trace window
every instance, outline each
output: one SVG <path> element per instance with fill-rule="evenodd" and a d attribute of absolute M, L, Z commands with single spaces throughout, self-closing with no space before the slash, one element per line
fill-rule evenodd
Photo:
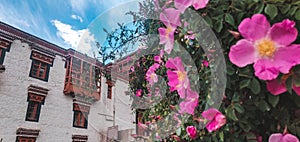
<path fill-rule="evenodd" d="M 17 135 L 16 142 L 36 142 L 36 138 L 38 137 L 40 130 L 31 129 L 23 128 L 18 128 L 16 132 Z"/>
<path fill-rule="evenodd" d="M 72 135 L 72 142 L 87 142 L 88 138 L 88 136 L 86 135 Z"/>
<path fill-rule="evenodd" d="M 82 96 L 92 101 L 96 101 L 100 99 L 101 89 L 101 73 L 99 68 L 94 65 L 96 64 L 91 63 L 75 57 L 68 57 L 66 63 L 66 67 L 67 67 L 66 71 L 65 82 L 64 90 L 64 94 L 69 95 L 73 97 L 76 95 L 73 94 L 80 94 L 76 96 L 81 96 Z"/>
<path fill-rule="evenodd" d="M 36 138 L 30 137 L 24 137 L 18 136 L 17 138 L 17 142 L 36 142 Z"/>
<path fill-rule="evenodd" d="M 106 84 L 107 82 L 107 97 L 108 99 L 112 99 L 112 87 L 113 87 L 115 82 L 110 79 L 107 79 Z"/>
<path fill-rule="evenodd" d="M 112 99 L 112 86 L 108 84 L 107 97 L 108 99 Z"/>
<path fill-rule="evenodd" d="M 53 66 L 53 62 L 55 57 L 55 55 L 48 55 L 48 52 L 47 54 L 42 52 L 35 49 L 34 48 L 31 54 L 32 63 L 30 71 L 29 76 L 40 80 L 45 81 L 47 82 L 48 80 L 49 75 L 50 67 Z"/>
<path fill-rule="evenodd" d="M 45 98 L 49 90 L 39 87 L 31 85 L 28 88 L 28 99 L 27 97 L 28 105 L 26 115 L 26 116 L 25 120 L 28 121 L 38 122 L 39 120 L 41 108 L 42 105 L 44 104 Z"/>
<path fill-rule="evenodd" d="M 74 111 L 74 121 L 73 126 L 76 127 L 83 128 L 87 128 L 87 115 L 84 113 L 80 111 Z"/>
<path fill-rule="evenodd" d="M 145 124 L 145 119 L 144 121 L 143 115 L 145 110 L 141 110 L 139 109 L 137 110 L 136 111 L 136 124 L 140 124 L 139 123 Z M 141 127 L 143 126 L 136 125 L 136 133 L 139 135 L 143 136 L 147 135 L 146 132 L 145 128 Z"/>
<path fill-rule="evenodd" d="M 86 105 L 74 103 L 73 106 L 74 115 L 73 118 L 73 127 L 82 128 L 83 128 L 87 129 L 88 123 L 88 116 L 90 107 Z"/>
<path fill-rule="evenodd" d="M 3 64 L 4 56 L 3 52 L 5 51 L 1 48 L 0 49 L 0 64 Z"/>
<path fill-rule="evenodd" d="M 33 101 L 29 101 L 27 111 L 26 117 L 26 121 L 31 121 L 38 122 L 39 118 L 40 111 L 41 105 L 40 103 Z"/>
<path fill-rule="evenodd" d="M 6 37 L 1 36 L 0 39 L 0 70 L 5 70 L 5 66 L 3 65 L 5 56 L 6 51 L 7 52 L 9 52 L 12 41 L 13 40 Z"/>
<path fill-rule="evenodd" d="M 33 59 L 30 73 L 30 77 L 33 77 L 44 81 L 48 81 L 48 77 L 50 66 L 48 64 L 35 60 L 34 61 Z"/>
<path fill-rule="evenodd" d="M 4 71 L 5 70 L 5 66 L 3 64 L 4 60 L 5 50 L 1 48 L 0 49 L 0 71 Z"/>

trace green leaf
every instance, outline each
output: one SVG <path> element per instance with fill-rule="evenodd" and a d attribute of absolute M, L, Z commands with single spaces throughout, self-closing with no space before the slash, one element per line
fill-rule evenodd
<path fill-rule="evenodd" d="M 300 133 L 300 127 L 297 127 L 296 132 L 297 130 L 297 134 L 299 137 Z"/>
<path fill-rule="evenodd" d="M 282 14 L 286 14 L 290 9 L 291 5 L 289 3 L 288 5 L 282 6 L 280 9 L 282 13 Z"/>
<path fill-rule="evenodd" d="M 300 20 L 300 10 L 298 10 L 295 14 L 295 18 L 296 20 Z"/>
<path fill-rule="evenodd" d="M 204 16 L 206 17 L 203 17 L 207 24 L 211 27 L 213 27 L 212 20 L 209 16 Z"/>
<path fill-rule="evenodd" d="M 176 135 L 179 136 L 181 135 L 181 128 L 178 128 L 176 131 Z"/>
<path fill-rule="evenodd" d="M 272 4 L 267 4 L 267 6 L 265 8 L 264 12 L 269 16 L 270 16 L 271 19 L 273 19 L 277 16 L 278 12 L 278 10 L 276 6 Z"/>
<path fill-rule="evenodd" d="M 228 117 L 235 121 L 239 120 L 238 119 L 235 113 L 235 110 L 231 107 L 229 107 L 227 111 L 227 113 Z"/>
<path fill-rule="evenodd" d="M 234 68 L 230 65 L 227 65 L 227 74 L 232 75 L 236 72 L 235 71 Z"/>
<path fill-rule="evenodd" d="M 246 123 L 239 123 L 239 125 L 245 132 L 249 132 L 251 129 L 251 127 Z M 248 142 L 248 141 L 247 140 L 247 142 Z"/>
<path fill-rule="evenodd" d="M 223 20 L 219 20 L 214 24 L 214 28 L 217 32 L 221 32 L 221 31 L 223 28 Z"/>
<path fill-rule="evenodd" d="M 247 140 L 256 139 L 256 135 L 253 133 L 246 133 L 245 136 Z"/>
<path fill-rule="evenodd" d="M 259 6 L 254 10 L 254 13 L 262 13 L 265 6 L 265 5 L 262 1 Z"/>
<path fill-rule="evenodd" d="M 257 103 L 255 103 L 258 108 L 262 111 L 265 112 L 265 111 L 269 111 L 270 110 L 270 106 L 268 105 L 266 101 L 262 100 Z"/>
<path fill-rule="evenodd" d="M 279 96 L 269 95 L 268 96 L 268 100 L 270 104 L 274 107 L 276 107 L 277 103 L 278 105 L 279 100 Z"/>
<path fill-rule="evenodd" d="M 239 102 L 240 98 L 240 94 L 238 92 L 234 92 L 234 94 L 232 98 L 232 102 Z"/>
<path fill-rule="evenodd" d="M 290 16 L 293 16 L 297 10 L 298 8 L 299 7 L 295 7 L 295 6 L 291 8 L 288 13 Z"/>
<path fill-rule="evenodd" d="M 292 77 L 289 77 L 286 81 L 286 88 L 291 95 L 292 93 L 293 80 Z"/>
<path fill-rule="evenodd" d="M 294 76 L 293 79 L 293 84 L 297 87 L 299 87 L 300 85 L 300 77 L 298 76 Z"/>
<path fill-rule="evenodd" d="M 225 15 L 225 21 L 230 24 L 230 25 L 235 26 L 235 22 L 233 16 L 231 14 L 227 13 Z"/>
<path fill-rule="evenodd" d="M 255 94 L 259 94 L 261 89 L 260 86 L 260 84 L 258 80 L 254 78 L 253 78 L 249 86 L 247 87 Z"/>
<path fill-rule="evenodd" d="M 248 87 L 250 85 L 251 81 L 250 79 L 245 79 L 241 81 L 240 84 L 240 89 L 242 89 Z"/>
<path fill-rule="evenodd" d="M 222 130 L 219 134 L 220 140 L 223 141 L 224 141 L 224 134 Z"/>
<path fill-rule="evenodd" d="M 244 113 L 245 111 L 245 110 L 240 104 L 236 103 L 235 105 L 234 103 L 234 107 L 236 111 L 240 113 Z"/>

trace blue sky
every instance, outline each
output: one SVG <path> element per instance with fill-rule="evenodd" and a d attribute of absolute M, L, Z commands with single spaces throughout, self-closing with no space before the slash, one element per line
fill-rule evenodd
<path fill-rule="evenodd" d="M 0 21 L 1 21 L 17 28 L 36 36 L 55 44 L 64 48 L 72 48 L 91 55 L 95 47 L 92 47 L 95 41 L 104 42 L 105 35 L 102 29 L 105 28 L 111 30 L 115 28 L 117 23 L 130 23 L 132 18 L 124 15 L 124 12 L 127 12 L 131 10 L 136 11 L 137 7 L 137 0 L 0 0 Z"/>

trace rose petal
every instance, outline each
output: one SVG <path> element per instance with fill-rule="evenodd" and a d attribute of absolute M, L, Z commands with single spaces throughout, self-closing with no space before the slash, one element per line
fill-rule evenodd
<path fill-rule="evenodd" d="M 184 71 L 184 68 L 180 57 L 175 57 L 177 58 L 169 58 L 166 64 L 166 67 L 171 69 L 175 69 L 180 71 Z"/>
<path fill-rule="evenodd" d="M 277 23 L 272 26 L 270 30 L 270 35 L 271 39 L 281 45 L 288 45 L 292 43 L 292 42 L 296 40 L 298 33 L 297 29 L 295 27 L 295 22 L 288 19 L 285 20 L 280 23 Z"/>
<path fill-rule="evenodd" d="M 234 45 L 230 48 L 229 57 L 230 61 L 234 64 L 240 67 L 244 67 L 249 64 L 251 64 L 256 60 L 255 53 L 255 49 L 253 45 L 250 41 L 243 39 L 241 40 L 239 40 L 236 45 Z"/>
<path fill-rule="evenodd" d="M 264 80 L 272 80 L 276 78 L 279 74 L 279 73 L 278 69 L 275 68 L 272 61 L 267 59 L 261 59 L 257 61 L 254 65 L 255 74 L 259 79 Z"/>
<path fill-rule="evenodd" d="M 300 96 L 300 86 L 298 87 L 294 85 L 293 84 L 293 89 L 296 93 L 296 94 Z"/>
<path fill-rule="evenodd" d="M 285 134 L 283 137 L 283 142 L 299 142 L 298 138 L 296 136 L 289 134 Z"/>
<path fill-rule="evenodd" d="M 289 72 L 292 67 L 300 63 L 300 45 L 297 45 L 295 44 L 287 47 L 283 47 L 279 48 L 277 52 L 275 53 L 274 58 L 274 63 L 277 63 L 275 64 L 274 64 L 279 71 L 285 74 Z"/>
<path fill-rule="evenodd" d="M 171 40 L 170 40 L 166 42 L 164 50 L 169 54 L 170 54 L 173 49 L 174 45 L 174 39 L 173 39 Z"/>
<path fill-rule="evenodd" d="M 169 80 L 168 85 L 175 87 L 178 83 L 179 84 L 178 76 L 176 72 L 168 70 L 167 72 L 168 80 Z"/>
<path fill-rule="evenodd" d="M 269 81 L 266 83 L 268 91 L 274 95 L 278 95 L 287 91 L 287 90 L 284 83 L 282 82 L 280 82 L 276 79 Z"/>
<path fill-rule="evenodd" d="M 242 36 L 247 39 L 253 41 L 260 39 L 266 36 L 270 28 L 270 24 L 267 19 L 263 14 L 256 14 L 252 16 L 251 19 L 249 18 L 244 19 L 239 26 L 238 29 Z"/>
<path fill-rule="evenodd" d="M 274 133 L 276 134 L 272 134 L 269 138 L 269 142 L 283 142 L 281 141 L 283 136 L 281 133 Z"/>
<path fill-rule="evenodd" d="M 182 102 L 180 104 L 180 108 L 179 113 L 183 113 L 185 112 L 189 114 L 193 115 L 194 113 L 195 108 L 198 106 L 198 97 L 194 98 L 188 98 Z"/>
<path fill-rule="evenodd" d="M 196 10 L 200 9 L 205 8 L 207 4 L 209 1 L 210 0 L 194 0 L 193 2 L 193 6 L 195 9 Z"/>
<path fill-rule="evenodd" d="M 214 108 L 211 108 L 207 109 L 208 110 L 202 112 L 202 116 L 209 121 L 212 121 L 217 113 L 218 113 L 220 112 L 216 109 Z"/>
<path fill-rule="evenodd" d="M 160 41 L 159 44 L 165 44 L 166 43 L 168 39 L 166 35 L 167 35 L 167 30 L 164 28 L 160 28 L 158 29 L 160 37 Z"/>
<path fill-rule="evenodd" d="M 174 3 L 175 6 L 182 14 L 186 9 L 187 8 L 191 5 L 192 5 L 192 1 L 194 0 L 175 0 Z"/>
<path fill-rule="evenodd" d="M 180 19 L 180 11 L 173 8 L 169 8 L 165 9 L 161 14 L 160 12 L 160 20 L 167 26 L 173 26 L 171 27 L 181 26 Z"/>

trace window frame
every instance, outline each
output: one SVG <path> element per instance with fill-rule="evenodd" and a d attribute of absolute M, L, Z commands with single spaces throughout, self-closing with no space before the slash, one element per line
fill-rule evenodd
<path fill-rule="evenodd" d="M 34 137 L 29 137 L 21 136 L 17 136 L 16 142 L 36 142 L 36 138 Z"/>
<path fill-rule="evenodd" d="M 80 111 L 74 110 L 73 117 L 73 127 L 82 128 L 83 128 L 87 129 L 88 119 L 88 114 L 84 112 Z"/>
<path fill-rule="evenodd" d="M 40 112 L 41 108 L 41 104 L 40 102 L 32 101 L 28 101 L 27 111 L 26 114 L 26 119 L 24 120 L 28 121 L 37 122 L 39 121 Z M 31 115 L 33 114 L 34 116 Z"/>
<path fill-rule="evenodd" d="M 108 85 L 107 92 L 107 97 L 108 99 L 112 99 L 112 85 Z"/>
<path fill-rule="evenodd" d="M 0 48 L 0 65 L 3 65 L 6 51 L 6 49 L 2 48 Z"/>
<path fill-rule="evenodd" d="M 45 63 L 34 59 L 32 59 L 32 63 L 29 76 L 40 80 L 48 82 L 50 68 L 50 64 Z M 42 76 L 40 76 L 41 70 L 42 69 L 44 69 Z M 36 70 L 36 72 L 34 75 L 34 70 Z"/>

